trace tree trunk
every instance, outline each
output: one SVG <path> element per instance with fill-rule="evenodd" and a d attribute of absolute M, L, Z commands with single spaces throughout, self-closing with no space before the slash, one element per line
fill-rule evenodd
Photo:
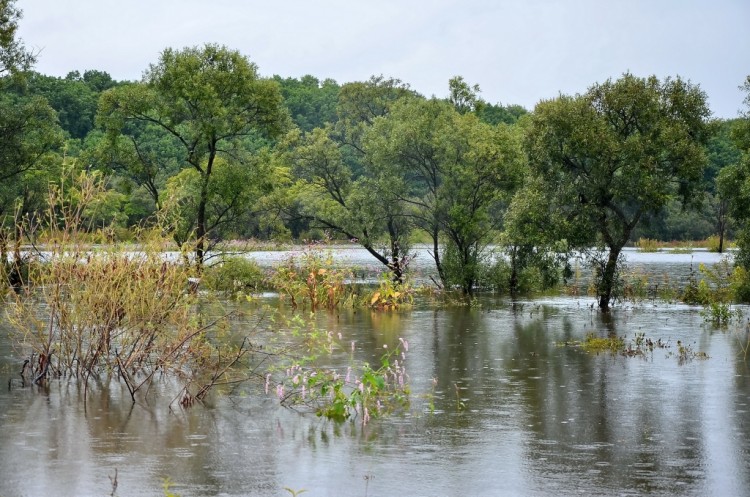
<path fill-rule="evenodd" d="M 388 266 L 393 275 L 393 280 L 395 284 L 400 285 L 403 283 L 404 274 L 406 269 L 404 266 L 405 258 L 406 254 L 402 254 L 397 231 L 393 224 L 393 220 L 390 218 L 387 224 L 388 228 L 391 252 L 391 261 Z"/>
<path fill-rule="evenodd" d="M 439 229 L 435 226 L 431 234 L 433 242 L 433 253 L 432 255 L 436 265 L 436 268 L 442 289 L 446 288 L 446 279 L 445 274 L 440 255 L 439 238 Z"/>
<path fill-rule="evenodd" d="M 206 225 L 206 211 L 208 199 L 208 188 L 214 160 L 216 156 L 216 151 L 212 148 L 209 154 L 206 166 L 205 171 L 198 169 L 201 174 L 202 178 L 200 197 L 198 207 L 196 223 L 196 264 L 199 274 L 202 269 L 204 260 L 205 252 L 207 230 Z"/>
<path fill-rule="evenodd" d="M 513 246 L 510 251 L 510 259 L 511 273 L 509 283 L 509 291 L 511 295 L 516 295 L 518 288 L 518 246 Z"/>
<path fill-rule="evenodd" d="M 196 247 L 195 251 L 196 255 L 196 264 L 199 271 L 200 271 L 203 265 L 206 229 L 206 203 L 207 203 L 205 190 L 205 186 L 201 192 L 201 196 L 198 207 L 196 226 Z"/>
<path fill-rule="evenodd" d="M 605 312 L 609 311 L 610 304 L 616 280 L 617 263 L 623 246 L 618 247 L 610 247 L 608 258 L 598 287 L 599 305 L 600 309 Z"/>
<path fill-rule="evenodd" d="M 728 210 L 727 201 L 723 199 L 719 201 L 719 205 L 717 215 L 717 228 L 719 239 L 718 253 L 722 254 L 724 250 L 724 241 L 726 230 L 728 217 Z"/>

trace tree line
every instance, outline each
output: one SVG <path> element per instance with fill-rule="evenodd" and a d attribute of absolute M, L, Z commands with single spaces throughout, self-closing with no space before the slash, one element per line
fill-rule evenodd
<path fill-rule="evenodd" d="M 136 227 L 159 226 L 201 266 L 207 252 L 226 239 L 245 238 L 301 240 L 326 235 L 359 243 L 400 283 L 406 276 L 414 242 L 429 243 L 438 285 L 471 294 L 478 288 L 495 285 L 511 292 L 521 290 L 530 275 L 549 286 L 565 277 L 570 253 L 584 253 L 597 266 L 599 306 L 606 310 L 612 301 L 623 247 L 642 236 L 664 240 L 718 238 L 735 237 L 741 252 L 736 262 L 750 267 L 750 233 L 743 222 L 750 216 L 750 121 L 747 113 L 735 120 L 714 120 L 700 86 L 677 77 L 662 79 L 625 74 L 574 94 L 539 102 L 533 110 L 483 101 L 480 88 L 457 76 L 449 81 L 445 97 L 424 97 L 399 80 L 382 76 L 344 84 L 307 75 L 301 78 L 263 77 L 254 63 L 237 51 L 217 44 L 164 50 L 139 81 L 115 81 L 103 70 L 72 71 L 63 79 L 33 72 L 34 57 L 14 34 L 21 15 L 10 0 L 0 4 L 6 20 L 0 30 L 0 220 L 0 248 L 7 264 L 10 242 L 17 244 L 28 234 L 19 229 L 18 219 L 34 220 L 45 207 L 48 184 L 84 171 L 107 176 L 107 194 L 84 216 L 92 231 L 106 231 L 113 238 L 129 238 Z M 744 84 L 750 110 L 750 77 Z"/>

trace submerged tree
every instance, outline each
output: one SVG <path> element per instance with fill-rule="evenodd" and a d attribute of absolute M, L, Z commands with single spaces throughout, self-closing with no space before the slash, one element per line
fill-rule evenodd
<path fill-rule="evenodd" d="M 200 178 L 196 196 L 195 218 L 189 221 L 195 230 L 195 252 L 197 264 L 202 264 L 208 241 L 208 212 L 215 164 L 218 157 L 223 156 L 227 161 L 245 164 L 246 141 L 257 136 L 276 137 L 283 131 L 288 121 L 277 82 L 259 77 L 256 66 L 240 53 L 221 46 L 208 44 L 201 48 L 196 47 L 179 50 L 167 49 L 162 52 L 159 62 L 150 66 L 144 75 L 142 83 L 122 89 L 114 89 L 104 97 L 100 118 L 112 133 L 126 132 L 125 124 L 134 121 L 154 125 L 164 134 L 170 135 L 180 144 L 183 164 L 194 170 Z"/>
<path fill-rule="evenodd" d="M 734 164 L 728 165 L 720 171 L 717 177 L 718 193 L 727 200 L 729 213 L 737 223 L 736 230 L 736 238 L 739 251 L 735 261 L 746 269 L 750 269 L 750 229 L 747 222 L 750 218 L 750 75 L 740 88 L 747 93 L 744 102 L 747 108 L 741 118 L 733 122 L 731 133 L 732 141 L 741 154 Z"/>
<path fill-rule="evenodd" d="M 597 292 L 600 309 L 607 310 L 613 297 L 620 254 L 634 229 L 645 214 L 658 211 L 673 197 L 678 195 L 687 204 L 699 197 L 702 176 L 706 161 L 704 146 L 709 136 L 707 120 L 710 114 L 704 93 L 696 86 L 679 78 L 660 81 L 656 77 L 640 78 L 625 73 L 619 80 L 593 85 L 584 95 L 564 96 L 538 103 L 530 120 L 526 141 L 531 168 L 554 187 L 550 189 L 565 200 L 559 203 L 575 207 L 571 213 L 588 227 L 588 244 L 598 244 L 607 251 L 601 263 Z"/>
<path fill-rule="evenodd" d="M 293 132 L 288 136 L 286 157 L 299 180 L 293 189 L 303 214 L 311 219 L 315 225 L 356 241 L 391 272 L 395 281 L 402 282 L 408 261 L 408 247 L 411 225 L 406 218 L 403 204 L 397 201 L 399 194 L 405 187 L 401 177 L 389 174 L 372 160 L 371 153 L 363 143 L 363 137 L 377 120 L 389 114 L 394 104 L 401 99 L 411 98 L 415 95 L 397 80 L 374 77 L 367 81 L 347 84 L 341 88 L 337 109 L 338 119 L 336 125 L 319 128 L 304 134 Z"/>
<path fill-rule="evenodd" d="M 379 119 L 365 135 L 364 149 L 375 165 L 388 176 L 402 178 L 406 189 L 392 191 L 399 202 L 404 204 L 410 220 L 432 238 L 432 254 L 443 287 L 459 286 L 465 294 L 472 294 L 479 276 L 485 249 L 499 228 L 504 208 L 520 180 L 523 160 L 519 142 L 507 126 L 491 126 L 480 121 L 464 103 L 460 109 L 445 101 L 414 99 L 398 103 L 388 116 Z"/>

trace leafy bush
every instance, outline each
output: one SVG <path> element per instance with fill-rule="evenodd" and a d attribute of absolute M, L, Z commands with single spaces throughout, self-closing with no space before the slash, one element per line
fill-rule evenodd
<path fill-rule="evenodd" d="M 313 246 L 309 247 L 298 256 L 292 255 L 276 267 L 269 280 L 272 287 L 280 292 L 281 296 L 289 299 L 293 307 L 309 305 L 312 311 L 323 308 L 331 310 L 345 304 L 354 302 L 351 288 L 345 284 L 346 280 L 352 278 L 352 272 L 348 270 L 335 268 L 333 264 L 333 257 L 330 251 L 324 252 Z"/>
<path fill-rule="evenodd" d="M 366 296 L 365 301 L 367 306 L 383 310 L 393 310 L 407 306 L 411 306 L 414 300 L 413 296 L 414 290 L 406 283 L 398 283 L 394 282 L 390 274 L 383 274 L 380 279 L 378 287 Z"/>
<path fill-rule="evenodd" d="M 206 268 L 203 274 L 202 282 L 207 289 L 232 294 L 244 293 L 245 294 L 257 292 L 264 287 L 266 279 L 266 274 L 256 262 L 244 257 L 227 257 L 218 263 Z"/>

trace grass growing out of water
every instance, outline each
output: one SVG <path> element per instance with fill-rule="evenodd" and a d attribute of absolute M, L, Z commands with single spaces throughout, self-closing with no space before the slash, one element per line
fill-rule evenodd
<path fill-rule="evenodd" d="M 594 354 L 607 353 L 613 355 L 621 355 L 627 357 L 643 357 L 657 349 L 671 349 L 671 344 L 660 339 L 654 340 L 645 336 L 644 332 L 638 332 L 633 339 L 627 342 L 624 337 L 613 335 L 606 337 L 599 337 L 592 333 L 587 334 L 583 341 L 573 341 L 560 343 L 559 345 L 577 347 L 586 352 Z M 693 358 L 705 358 L 709 357 L 703 352 L 696 352 L 690 347 L 677 340 L 677 354 L 678 360 L 681 364 Z M 668 355 L 672 355 L 671 351 Z"/>
<path fill-rule="evenodd" d="M 635 244 L 639 252 L 658 252 L 662 245 L 659 241 L 641 237 Z"/>
<path fill-rule="evenodd" d="M 597 337 L 592 333 L 587 335 L 583 342 L 580 343 L 580 347 L 587 352 L 599 354 L 603 352 L 618 353 L 625 348 L 624 338 L 613 335 L 606 337 Z"/>

